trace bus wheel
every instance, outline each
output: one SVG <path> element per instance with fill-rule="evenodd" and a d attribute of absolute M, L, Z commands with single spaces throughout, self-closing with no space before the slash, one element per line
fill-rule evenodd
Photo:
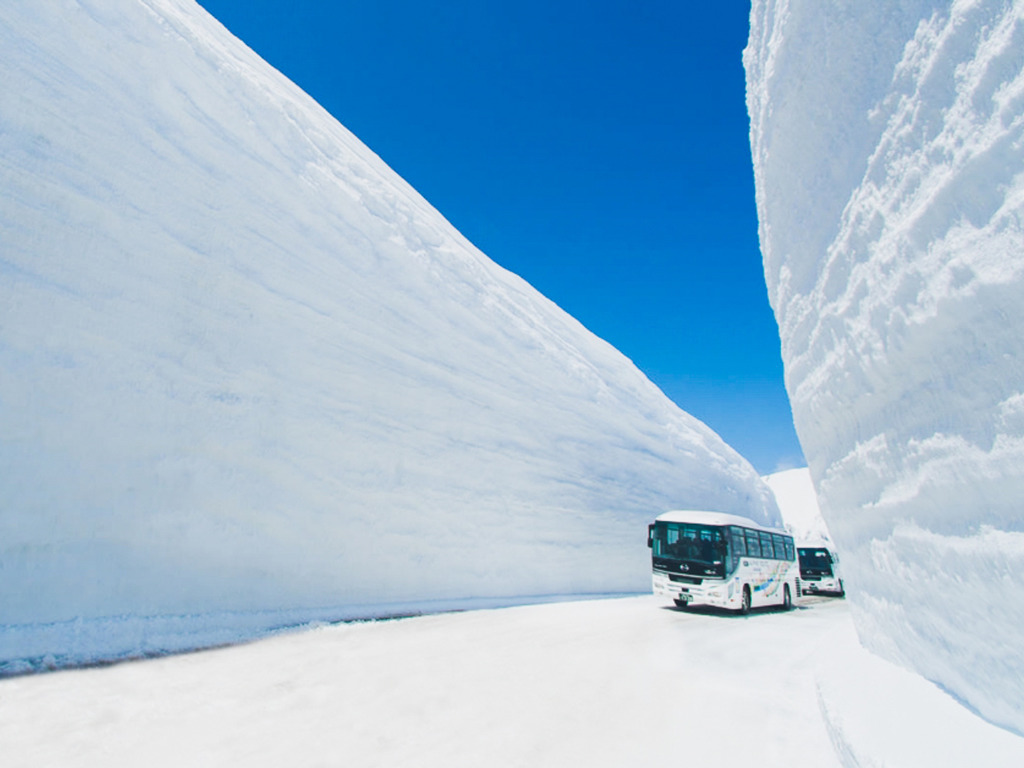
<path fill-rule="evenodd" d="M 786 611 L 791 610 L 793 606 L 792 597 L 790 588 L 789 584 L 784 584 L 784 592 L 782 608 Z"/>
<path fill-rule="evenodd" d="M 843 583 L 841 579 L 839 581 L 839 589 L 838 596 L 841 597 L 845 597 L 845 591 Z"/>
<path fill-rule="evenodd" d="M 744 585 L 743 588 L 741 601 L 741 605 L 738 611 L 740 615 L 745 615 L 749 614 L 751 607 L 751 593 L 748 585 Z"/>

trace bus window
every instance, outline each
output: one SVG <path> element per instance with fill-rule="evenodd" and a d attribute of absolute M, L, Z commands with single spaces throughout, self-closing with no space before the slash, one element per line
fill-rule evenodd
<path fill-rule="evenodd" d="M 826 548 L 801 548 L 798 550 L 800 565 L 801 575 L 805 577 L 813 576 L 822 577 L 829 577 L 833 576 L 833 571 L 831 559 L 829 552 Z"/>
<path fill-rule="evenodd" d="M 773 540 L 775 555 L 776 559 L 791 559 L 786 556 L 785 537 L 781 535 L 773 534 Z"/>
<path fill-rule="evenodd" d="M 734 573 L 739 564 L 740 559 L 745 553 L 745 544 L 742 529 L 734 526 L 730 526 L 724 529 L 724 537 L 728 545 L 727 549 L 728 555 L 728 574 Z"/>
<path fill-rule="evenodd" d="M 774 558 L 775 556 L 772 543 L 772 534 L 762 532 L 760 535 L 761 550 L 763 558 Z"/>
<path fill-rule="evenodd" d="M 722 562 L 724 559 L 724 548 L 722 545 L 722 538 L 720 530 L 716 530 L 707 528 L 703 528 L 699 530 L 699 559 L 707 563 Z"/>
<path fill-rule="evenodd" d="M 676 526 L 665 526 L 659 525 L 655 527 L 654 536 L 654 555 L 662 557 L 666 557 L 674 555 L 678 548 L 679 534 L 679 528 Z"/>
<path fill-rule="evenodd" d="M 729 529 L 732 551 L 737 556 L 742 556 L 746 554 L 745 539 L 743 533 L 743 529 L 736 527 L 730 527 Z"/>
<path fill-rule="evenodd" d="M 667 522 L 655 524 L 651 535 L 653 555 L 657 557 L 724 567 L 728 550 L 726 537 L 722 527 Z"/>
<path fill-rule="evenodd" d="M 746 550 L 748 555 L 752 557 L 761 557 L 761 550 L 759 537 L 756 531 L 745 529 L 746 539 Z"/>
<path fill-rule="evenodd" d="M 786 559 L 792 561 L 795 559 L 795 551 L 793 539 L 789 537 L 785 537 L 785 545 Z"/>

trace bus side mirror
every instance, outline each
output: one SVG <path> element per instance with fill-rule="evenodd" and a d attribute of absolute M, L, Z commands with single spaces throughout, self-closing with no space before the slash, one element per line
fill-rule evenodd
<path fill-rule="evenodd" d="M 647 547 L 652 548 L 653 546 L 653 531 L 654 525 L 649 523 L 648 528 Z"/>

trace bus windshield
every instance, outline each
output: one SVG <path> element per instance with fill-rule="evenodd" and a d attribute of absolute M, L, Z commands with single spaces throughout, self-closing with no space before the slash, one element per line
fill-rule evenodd
<path fill-rule="evenodd" d="M 722 527 L 683 523 L 658 522 L 654 525 L 652 540 L 653 554 L 656 559 L 670 560 L 683 566 L 680 570 L 703 576 L 713 576 L 724 577 L 728 550 L 726 533 Z"/>
<path fill-rule="evenodd" d="M 801 575 L 806 576 L 832 576 L 833 572 L 830 555 L 828 550 L 824 548 L 806 548 L 800 547 L 798 552 Z"/>

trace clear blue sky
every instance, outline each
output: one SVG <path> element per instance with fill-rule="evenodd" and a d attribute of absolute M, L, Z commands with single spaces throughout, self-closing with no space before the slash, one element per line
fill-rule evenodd
<path fill-rule="evenodd" d="M 767 301 L 758 245 L 741 54 L 747 38 L 749 2 L 738 0 L 711 3 L 694 0 L 419 0 L 289 0 L 199 0 L 202 5 L 259 54 L 304 89 L 412 185 L 490 258 L 523 278 L 625 354 L 681 407 L 704 421 L 764 473 L 804 464 L 784 390 L 777 329 Z"/>

